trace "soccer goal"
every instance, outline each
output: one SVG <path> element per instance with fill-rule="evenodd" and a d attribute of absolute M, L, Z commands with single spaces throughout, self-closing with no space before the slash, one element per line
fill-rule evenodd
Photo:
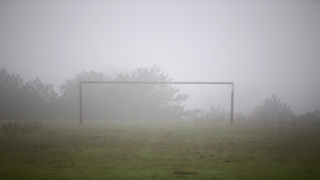
<path fill-rule="evenodd" d="M 178 84 L 198 84 L 217 85 L 217 84 L 224 85 L 231 85 L 231 100 L 230 123 L 232 126 L 233 122 L 233 118 L 234 100 L 234 82 L 153 82 L 147 81 L 143 82 L 141 81 L 137 82 L 139 81 L 79 81 L 79 98 L 80 118 L 79 123 L 82 124 L 82 84 L 85 83 L 91 83 L 102 84 L 100 83 L 109 84 Z"/>

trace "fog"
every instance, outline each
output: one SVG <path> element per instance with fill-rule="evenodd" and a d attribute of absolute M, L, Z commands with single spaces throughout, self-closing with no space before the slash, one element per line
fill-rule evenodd
<path fill-rule="evenodd" d="M 163 72 L 175 81 L 228 82 L 235 82 L 235 112 L 250 113 L 252 109 L 274 94 L 290 106 L 297 114 L 320 109 L 320 85 L 319 81 L 320 73 L 320 1 L 207 1 L 203 0 L 193 1 L 74 1 L 10 1 L 2 0 L 0 4 L 0 69 L 4 68 L 10 73 L 19 74 L 25 81 L 33 79 L 38 76 L 46 83 L 53 83 L 57 92 L 66 79 L 72 79 L 78 73 L 85 71 L 103 72 L 109 67 L 121 67 L 131 70 L 141 67 L 147 68 L 156 65 L 160 66 Z M 212 99 L 229 111 L 230 103 L 230 85 L 224 85 L 200 86 L 193 89 L 189 86 L 179 86 L 182 92 L 193 92 L 191 107 L 205 104 Z"/>

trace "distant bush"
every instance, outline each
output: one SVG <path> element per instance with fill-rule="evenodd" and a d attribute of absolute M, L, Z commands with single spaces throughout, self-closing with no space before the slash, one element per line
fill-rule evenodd
<path fill-rule="evenodd" d="M 194 120 L 197 124 L 201 124 L 209 122 L 225 122 L 225 121 L 230 119 L 230 112 L 228 112 L 223 109 L 219 106 L 215 107 L 211 107 L 208 111 L 200 110 L 202 109 L 189 110 L 183 113 L 183 119 L 185 119 Z"/>
<path fill-rule="evenodd" d="M 244 124 L 243 123 L 247 124 L 249 120 L 249 118 L 245 115 L 241 113 L 235 113 L 234 116 L 234 122 L 238 124 L 242 124 L 240 123 Z"/>
<path fill-rule="evenodd" d="M 21 123 L 17 122 L 12 123 L 11 121 L 10 123 L 4 124 L 3 123 L 3 128 L 6 134 L 9 138 L 13 138 L 17 133 L 19 130 L 21 126 Z"/>
<path fill-rule="evenodd" d="M 197 118 L 198 119 L 200 118 L 200 114 L 202 110 L 200 109 L 196 109 L 194 110 L 188 110 L 183 113 L 181 119 L 184 120 L 189 120 L 197 122 Z"/>
<path fill-rule="evenodd" d="M 280 99 L 278 99 L 276 95 L 271 96 L 273 97 L 267 98 L 266 98 L 264 102 L 259 106 L 254 109 L 253 110 L 252 117 L 256 120 L 260 121 L 260 123 L 264 125 L 275 124 L 281 125 L 294 118 L 294 114 L 290 108 L 287 104 L 283 104 Z"/>
<path fill-rule="evenodd" d="M 218 105 L 217 107 L 211 107 L 209 111 L 205 112 L 204 115 L 205 119 L 215 122 L 219 122 L 227 120 L 230 118 L 230 112 L 225 111 L 225 110 Z"/>
<path fill-rule="evenodd" d="M 41 120 L 38 120 L 34 121 L 25 121 L 21 123 L 20 127 L 20 131 L 23 133 L 29 133 L 33 131 L 38 130 L 42 128 L 42 122 Z"/>
<path fill-rule="evenodd" d="M 40 120 L 32 121 L 28 121 L 24 120 L 23 122 L 18 122 L 16 120 L 13 124 L 13 122 L 10 122 L 2 125 L 3 129 L 8 137 L 11 138 L 15 137 L 18 132 L 25 133 L 29 133 L 38 130 L 42 128 L 42 121 Z"/>
<path fill-rule="evenodd" d="M 309 111 L 306 113 L 302 115 L 296 117 L 295 122 L 297 125 L 301 125 L 314 126 L 320 127 L 320 114 L 319 109 L 313 112 Z"/>

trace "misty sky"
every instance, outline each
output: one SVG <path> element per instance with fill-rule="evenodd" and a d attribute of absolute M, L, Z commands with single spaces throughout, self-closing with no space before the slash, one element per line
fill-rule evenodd
<path fill-rule="evenodd" d="M 44 83 L 54 83 L 56 90 L 67 78 L 71 78 L 83 70 L 87 71 L 94 70 L 103 72 L 109 66 L 121 66 L 130 69 L 157 65 L 175 81 L 230 81 L 235 82 L 235 111 L 246 112 L 264 101 L 264 99 L 275 94 L 284 102 L 288 103 L 296 113 L 303 113 L 309 110 L 320 109 L 320 1 L 226 1 L 184 0 L 167 1 L 163 0 L 155 1 L 140 0 L 132 1 L 101 1 L 68 0 L 64 1 L 23 1 L 1 0 L 0 5 L 0 68 L 5 68 L 11 73 L 19 74 L 27 81 L 33 79 L 38 76 Z M 226 94 L 230 95 L 230 89 L 228 85 Z"/>

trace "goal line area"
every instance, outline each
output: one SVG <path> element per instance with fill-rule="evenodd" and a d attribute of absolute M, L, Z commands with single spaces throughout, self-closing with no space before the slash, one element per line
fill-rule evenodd
<path fill-rule="evenodd" d="M 230 122 L 231 126 L 233 123 L 233 119 L 234 103 L 234 82 L 166 82 L 148 81 L 79 81 L 79 101 L 80 115 L 79 122 L 81 125 L 83 121 L 82 108 L 83 108 L 82 101 L 82 84 L 160 84 L 164 85 L 168 84 L 177 85 L 181 84 L 198 85 L 231 85 L 231 93 L 230 118 Z"/>

